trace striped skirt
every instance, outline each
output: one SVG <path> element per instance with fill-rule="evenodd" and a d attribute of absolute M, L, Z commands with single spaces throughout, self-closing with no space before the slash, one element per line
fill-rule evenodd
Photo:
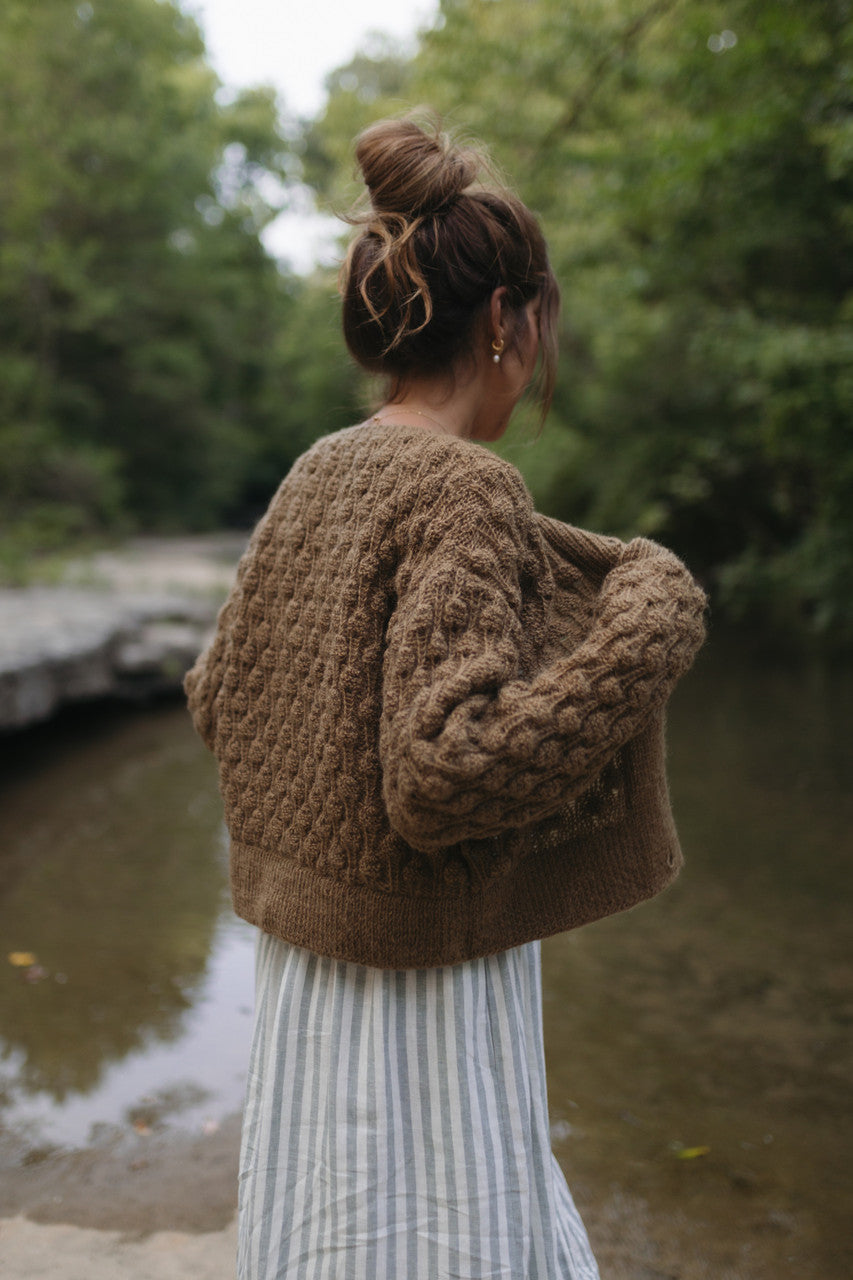
<path fill-rule="evenodd" d="M 323 957 L 261 933 L 258 940 L 256 1009 L 240 1164 L 238 1275 L 241 1280 L 598 1280 L 598 1271 L 582 1224 L 550 1145 L 542 1032 L 540 949 L 538 941 L 491 957 L 449 967 L 403 971 L 373 969 Z"/>

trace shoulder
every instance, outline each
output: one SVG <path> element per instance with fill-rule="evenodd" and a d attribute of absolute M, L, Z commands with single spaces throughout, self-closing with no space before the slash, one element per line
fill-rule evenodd
<path fill-rule="evenodd" d="M 412 508 L 451 508 L 461 515 L 467 509 L 491 509 L 496 515 L 502 512 L 533 518 L 533 503 L 522 477 L 514 466 L 477 442 L 418 428 L 383 427 L 380 423 L 370 440 L 385 473 L 393 478 L 400 487 L 408 490 Z"/>
<path fill-rule="evenodd" d="M 434 521 L 445 512 L 458 522 L 488 517 L 530 524 L 534 518 L 533 501 L 518 469 L 479 443 L 415 427 L 369 421 L 320 438 L 294 465 L 287 479 L 291 485 L 306 481 L 321 482 L 345 475 L 359 477 L 359 489 L 388 497 L 393 493 L 398 519 L 430 517 Z"/>
<path fill-rule="evenodd" d="M 486 483 L 513 489 L 521 501 L 530 502 L 524 482 L 517 468 L 477 442 L 420 427 L 403 426 L 370 420 L 321 437 L 302 456 L 296 465 L 324 466 L 345 459 L 375 462 L 394 473 L 451 476 L 456 474 L 469 476 Z"/>
<path fill-rule="evenodd" d="M 524 554 L 530 540 L 534 519 L 533 502 L 517 469 L 478 443 L 422 431 L 414 433 L 408 432 L 381 446 L 390 450 L 387 463 L 388 475 L 393 477 L 397 515 L 397 540 L 403 555 L 415 553 L 416 559 L 445 551 L 451 563 L 460 566 L 467 551 L 473 554 L 477 549 L 491 557 L 514 560 Z"/>

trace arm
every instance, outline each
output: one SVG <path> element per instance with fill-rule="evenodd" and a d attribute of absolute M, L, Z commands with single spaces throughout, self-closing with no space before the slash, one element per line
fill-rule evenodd
<path fill-rule="evenodd" d="M 586 789 L 617 750 L 638 733 L 690 665 L 703 637 L 704 596 L 678 558 L 650 541 L 638 538 L 625 547 L 603 581 L 592 629 L 579 647 L 524 680 L 518 673 L 521 636 L 519 571 L 533 514 L 520 506 L 519 487 L 502 469 L 474 479 L 440 516 L 445 533 L 417 550 L 399 574 L 397 609 L 389 624 L 383 676 L 384 703 L 380 739 L 384 796 L 391 825 L 413 846 L 428 852 L 468 838 L 484 838 L 549 816 Z"/>
<path fill-rule="evenodd" d="M 217 726 L 216 699 L 221 689 L 233 641 L 232 633 L 245 591 L 256 583 L 256 569 L 252 567 L 251 555 L 259 539 L 262 522 L 254 534 L 238 565 L 235 579 L 228 596 L 218 613 L 216 627 L 210 642 L 184 677 L 183 686 L 194 727 L 208 748 L 213 750 Z M 247 629 L 242 622 L 240 639 L 245 642 Z"/>
<path fill-rule="evenodd" d="M 183 686 L 194 727 L 208 748 L 213 749 L 215 734 L 214 700 L 222 684 L 226 646 L 226 632 L 228 601 L 220 612 L 215 633 L 210 643 L 184 677 Z"/>

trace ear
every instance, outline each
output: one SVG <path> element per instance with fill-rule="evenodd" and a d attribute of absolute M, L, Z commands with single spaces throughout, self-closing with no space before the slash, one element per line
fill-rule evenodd
<path fill-rule="evenodd" d="M 489 316 L 490 326 L 490 338 L 505 339 L 505 328 L 506 298 L 507 290 L 505 286 L 500 286 L 493 291 L 490 300 L 490 312 Z"/>

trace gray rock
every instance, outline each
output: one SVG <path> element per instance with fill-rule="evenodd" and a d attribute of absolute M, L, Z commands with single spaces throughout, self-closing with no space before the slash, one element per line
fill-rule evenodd
<path fill-rule="evenodd" d="M 234 562 L 243 540 L 230 539 L 225 557 L 221 538 L 152 542 L 149 556 L 144 541 L 135 542 L 125 556 L 117 552 L 93 562 L 97 571 L 88 575 L 93 585 L 43 586 L 0 590 L 0 729 L 15 729 L 47 718 L 66 703 L 105 696 L 138 697 L 179 688 L 185 673 L 206 642 L 234 571 Z M 74 567 L 77 580 L 87 580 L 79 564 Z"/>

